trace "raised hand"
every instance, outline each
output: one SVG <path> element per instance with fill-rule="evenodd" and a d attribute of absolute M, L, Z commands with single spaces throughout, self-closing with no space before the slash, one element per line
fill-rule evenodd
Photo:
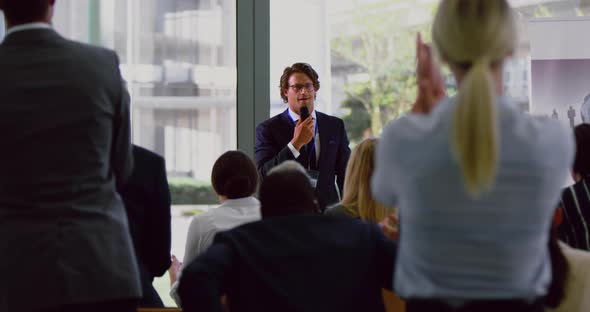
<path fill-rule="evenodd" d="M 171 265 L 168 271 L 171 285 L 172 285 L 176 282 L 178 278 L 178 274 L 182 267 L 182 262 L 178 260 L 175 256 L 176 255 L 172 255 L 171 258 Z"/>
<path fill-rule="evenodd" d="M 416 43 L 417 71 L 416 71 L 418 87 L 418 92 L 416 100 L 412 108 L 413 113 L 428 114 L 441 99 L 445 97 L 446 94 L 441 72 L 439 66 L 435 63 L 433 59 L 431 46 L 423 42 L 420 34 L 418 33 Z"/>
<path fill-rule="evenodd" d="M 379 225 L 383 232 L 385 236 L 392 240 L 397 241 L 399 237 L 398 226 L 398 218 L 396 214 L 391 214 L 385 218 L 380 222 L 379 221 Z"/>
<path fill-rule="evenodd" d="M 302 146 L 309 143 L 313 139 L 314 135 L 314 124 L 311 116 L 310 116 L 304 120 L 306 121 L 302 121 L 299 119 L 296 125 L 294 131 L 293 138 L 290 143 L 298 150 L 300 150 Z"/>

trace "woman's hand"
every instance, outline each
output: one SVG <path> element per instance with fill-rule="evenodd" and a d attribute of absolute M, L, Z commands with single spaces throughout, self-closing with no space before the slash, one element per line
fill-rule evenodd
<path fill-rule="evenodd" d="M 168 271 L 170 279 L 170 284 L 172 285 L 176 282 L 178 278 L 178 274 L 181 269 L 183 263 L 179 261 L 175 256 L 176 255 L 172 255 L 171 258 L 171 265 Z"/>
<path fill-rule="evenodd" d="M 390 214 L 380 222 L 379 221 L 379 226 L 382 230 L 385 236 L 392 240 L 397 241 L 399 237 L 398 226 L 398 218 L 396 214 Z"/>
<path fill-rule="evenodd" d="M 439 66 L 434 63 L 431 46 L 423 42 L 420 34 L 418 34 L 416 44 L 417 70 L 416 70 L 418 89 L 417 97 L 411 111 L 420 114 L 429 114 L 436 104 L 446 96 L 445 88 Z"/>

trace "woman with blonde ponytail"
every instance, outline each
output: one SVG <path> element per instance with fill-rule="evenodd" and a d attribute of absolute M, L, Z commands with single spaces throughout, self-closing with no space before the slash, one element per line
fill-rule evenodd
<path fill-rule="evenodd" d="M 547 244 L 551 218 L 570 165 L 573 159 L 573 141 L 570 132 L 554 120 L 536 118 L 521 112 L 503 92 L 503 64 L 516 48 L 516 29 L 513 12 L 506 0 L 442 0 L 436 14 L 432 30 L 434 47 L 440 57 L 449 67 L 458 85 L 458 94 L 452 98 L 446 98 L 440 72 L 433 59 L 431 48 L 418 37 L 417 48 L 419 93 L 411 112 L 391 123 L 385 128 L 377 150 L 376 166 L 372 184 L 372 193 L 384 206 L 397 207 L 399 215 L 400 242 L 394 277 L 394 290 L 408 301 L 407 311 L 543 311 L 542 299 L 546 294 L 551 275 Z"/>

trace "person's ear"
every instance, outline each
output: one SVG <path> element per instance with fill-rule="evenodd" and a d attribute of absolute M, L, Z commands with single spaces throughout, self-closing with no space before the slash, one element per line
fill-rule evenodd
<path fill-rule="evenodd" d="M 315 208 L 315 212 L 318 214 L 321 214 L 322 212 L 320 208 L 320 206 L 316 198 L 315 200 L 314 198 L 313 203 Z"/>

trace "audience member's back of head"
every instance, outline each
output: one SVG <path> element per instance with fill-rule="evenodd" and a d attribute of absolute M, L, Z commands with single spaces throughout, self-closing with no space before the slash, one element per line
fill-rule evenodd
<path fill-rule="evenodd" d="M 218 233 L 213 244 L 205 253 L 185 267 L 179 285 L 179 293 L 184 311 L 221 311 L 219 293 L 226 294 L 232 311 L 318 311 L 326 309 L 337 311 L 383 311 L 382 287 L 391 288 L 396 245 L 384 238 L 376 225 L 345 218 L 331 218 L 312 214 L 317 211 L 317 205 L 310 179 L 299 164 L 288 161 L 272 169 L 262 182 L 259 193 L 262 215 L 264 220 L 247 224 L 231 230 Z"/>
<path fill-rule="evenodd" d="M 354 149 L 347 165 L 343 192 L 344 194 L 341 204 L 349 215 L 365 220 L 376 222 L 383 220 L 387 215 L 387 209 L 373 198 L 370 185 L 375 165 L 375 152 L 377 143 L 377 139 L 372 138 L 364 140 L 358 145 Z"/>
<path fill-rule="evenodd" d="M 582 124 L 574 127 L 574 132 L 576 144 L 576 153 L 573 168 L 573 173 L 580 175 L 581 178 L 584 178 L 590 175 L 590 124 Z"/>
<path fill-rule="evenodd" d="M 271 217 L 292 215 L 311 214 L 316 213 L 318 209 L 314 192 L 309 179 L 304 170 L 297 162 L 288 161 L 274 168 L 264 180 L 260 188 L 259 197 L 261 204 L 261 214 L 263 219 Z"/>
<path fill-rule="evenodd" d="M 454 111 L 451 141 L 452 149 L 461 167 L 465 188 L 474 197 L 494 185 L 497 168 L 498 148 L 496 123 L 496 99 L 497 88 L 492 71 L 497 75 L 501 72 L 504 59 L 513 52 L 516 44 L 516 26 L 511 8 L 506 0 L 443 0 L 438 8 L 432 28 L 433 42 L 443 60 L 448 63 L 457 80 L 458 92 L 455 98 L 456 106 Z"/>
<path fill-rule="evenodd" d="M 240 151 L 228 151 L 219 157 L 214 164 L 211 177 L 212 185 L 216 193 L 229 199 L 234 199 L 252 196 L 256 191 L 258 183 L 258 173 L 255 165 L 251 159 L 244 153 Z"/>
<path fill-rule="evenodd" d="M 55 0 L 0 0 L 0 10 L 2 10 L 7 21 L 14 25 L 35 22 L 45 20 L 48 16 L 48 12 L 50 8 L 55 2 Z"/>

